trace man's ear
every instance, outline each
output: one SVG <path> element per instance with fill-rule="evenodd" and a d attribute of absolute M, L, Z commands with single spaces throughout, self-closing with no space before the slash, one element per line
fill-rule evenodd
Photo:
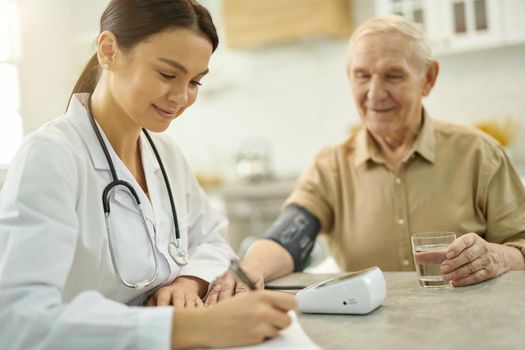
<path fill-rule="evenodd" d="M 117 41 L 116 37 L 112 32 L 108 31 L 104 31 L 98 36 L 97 43 L 97 54 L 98 60 L 101 66 L 107 69 L 111 67 L 115 64 L 116 56 L 118 49 Z"/>
<path fill-rule="evenodd" d="M 433 60 L 429 64 L 426 71 L 425 76 L 425 83 L 423 87 L 423 96 L 428 96 L 430 93 L 436 82 L 439 72 L 439 66 L 438 62 Z"/>

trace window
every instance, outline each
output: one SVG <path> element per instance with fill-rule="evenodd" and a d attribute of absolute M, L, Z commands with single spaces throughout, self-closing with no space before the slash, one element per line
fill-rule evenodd
<path fill-rule="evenodd" d="M 13 157 L 22 139 L 22 126 L 20 114 L 20 95 L 18 71 L 16 64 L 20 56 L 20 42 L 18 12 L 13 0 L 0 0 L 0 167 L 6 167 Z"/>

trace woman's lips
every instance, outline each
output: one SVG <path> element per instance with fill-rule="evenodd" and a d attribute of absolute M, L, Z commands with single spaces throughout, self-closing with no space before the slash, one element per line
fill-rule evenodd
<path fill-rule="evenodd" d="M 177 112 L 165 109 L 164 109 L 155 105 L 153 105 L 154 108 L 157 112 L 160 115 L 164 118 L 170 120 L 174 119 L 176 115 L 176 113 Z"/>

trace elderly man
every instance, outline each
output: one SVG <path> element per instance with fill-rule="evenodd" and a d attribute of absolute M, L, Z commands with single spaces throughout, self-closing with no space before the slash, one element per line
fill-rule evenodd
<path fill-rule="evenodd" d="M 300 180 L 285 204 L 285 209 L 265 238 L 254 243 L 241 263 L 261 288 L 264 281 L 303 268 L 317 234 L 322 231 L 326 236 L 331 253 L 342 270 L 357 270 L 375 265 L 384 270 L 414 270 L 410 239 L 411 233 L 435 230 L 456 232 L 459 237 L 451 244 L 441 267 L 444 278 L 456 286 L 470 285 L 495 277 L 507 271 L 524 269 L 525 239 L 525 189 L 501 147 L 491 138 L 472 128 L 430 119 L 422 104 L 422 99 L 430 93 L 438 77 L 439 65 L 432 58 L 428 42 L 418 25 L 398 16 L 384 16 L 370 19 L 358 28 L 351 38 L 347 74 L 363 127 L 351 135 L 343 144 L 322 150 Z M 209 295 L 207 303 L 212 304 L 246 288 L 227 272 L 216 282 Z"/>

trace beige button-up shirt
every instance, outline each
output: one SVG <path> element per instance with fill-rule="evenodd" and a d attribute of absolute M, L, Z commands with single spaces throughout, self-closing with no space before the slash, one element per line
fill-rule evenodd
<path fill-rule="evenodd" d="M 302 176 L 284 206 L 296 204 L 306 208 L 321 221 L 321 231 L 326 234 L 327 242 L 333 256 L 342 270 L 351 271 L 376 265 L 385 271 L 414 270 L 410 237 L 413 233 L 438 230 L 456 232 L 458 236 L 473 231 L 489 242 L 502 243 L 517 247 L 525 255 L 525 190 L 520 179 L 503 150 L 496 141 L 473 128 L 433 120 L 424 115 L 422 127 L 407 161 L 396 171 L 387 166 L 369 133 L 363 128 L 351 135 L 344 144 L 323 149 Z"/>

